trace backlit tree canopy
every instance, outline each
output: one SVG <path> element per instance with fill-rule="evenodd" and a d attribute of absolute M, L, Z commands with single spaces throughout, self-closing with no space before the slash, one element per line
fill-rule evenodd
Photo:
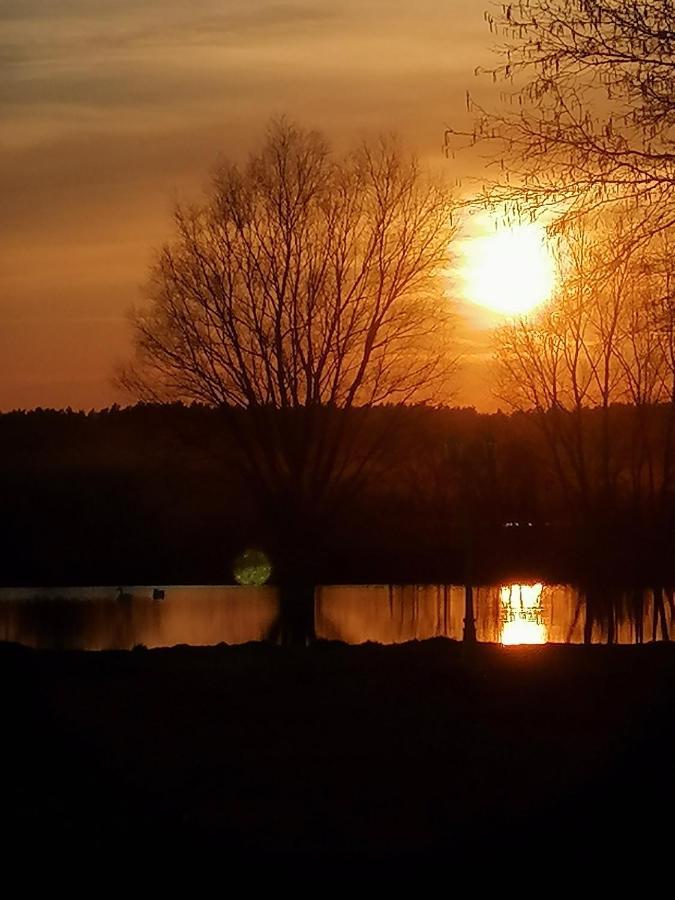
<path fill-rule="evenodd" d="M 278 577 L 294 586 L 291 606 L 281 613 L 281 631 L 302 642 L 313 637 L 313 590 L 296 590 L 298 583 L 312 583 L 314 567 L 331 528 L 391 439 L 386 427 L 364 431 L 364 406 L 446 398 L 453 357 L 450 341 L 451 307 L 443 286 L 453 232 L 451 200 L 443 186 L 422 175 L 415 160 L 405 155 L 393 141 L 383 141 L 340 156 L 333 154 L 321 136 L 284 122 L 271 125 L 264 144 L 243 167 L 227 163 L 217 169 L 204 204 L 175 211 L 175 239 L 163 248 L 152 270 L 148 306 L 133 315 L 136 360 L 122 375 L 122 383 L 140 398 L 195 401 L 223 409 L 222 420 L 237 447 L 240 474 L 256 499 L 258 510 L 257 536 L 270 551 Z"/>
<path fill-rule="evenodd" d="M 671 0 L 526 0 L 500 5 L 486 17 L 494 34 L 498 35 L 500 62 L 491 73 L 496 80 L 505 80 L 507 102 L 501 112 L 479 111 L 471 141 L 492 144 L 493 158 L 503 163 L 504 171 L 497 194 L 537 208 L 547 204 L 567 210 L 568 217 L 614 200 L 638 202 L 644 212 L 641 227 L 650 233 L 668 226 L 674 219 L 673 190 L 675 183 L 675 6 Z M 508 185 L 519 188 L 516 195 Z"/>
<path fill-rule="evenodd" d="M 394 142 L 383 141 L 340 157 L 331 153 L 323 137 L 282 122 L 271 126 L 262 149 L 242 167 L 225 163 L 215 173 L 206 202 L 199 207 L 179 208 L 175 214 L 175 239 L 162 250 L 152 272 L 149 307 L 134 315 L 137 361 L 123 380 L 141 394 L 232 406 L 289 408 L 315 404 L 346 406 L 432 397 L 443 385 L 452 361 L 448 340 L 451 310 L 441 282 L 453 229 L 450 200 L 443 187 L 421 176 L 416 161 L 400 152 Z"/>
<path fill-rule="evenodd" d="M 537 411 L 556 470 L 568 492 L 576 494 L 587 508 L 594 498 L 605 504 L 630 482 L 633 496 L 661 502 L 672 492 L 675 476 L 675 320 L 672 301 L 673 283 L 672 244 L 666 232 L 646 244 L 633 241 L 635 225 L 632 216 L 614 217 L 590 230 L 578 223 L 567 229 L 556 241 L 559 266 L 558 288 L 550 301 L 530 316 L 508 322 L 496 332 L 496 361 L 500 397 L 512 408 Z M 619 404 L 634 410 L 630 418 L 620 415 Z M 650 412 L 660 403 L 662 410 L 658 417 Z"/>

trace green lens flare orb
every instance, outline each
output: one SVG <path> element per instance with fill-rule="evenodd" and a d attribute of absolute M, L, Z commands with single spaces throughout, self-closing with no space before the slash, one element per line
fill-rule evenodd
<path fill-rule="evenodd" d="M 262 586 L 268 582 L 272 573 L 272 566 L 270 560 L 263 551 L 254 549 L 247 549 L 235 559 L 233 566 L 233 572 L 235 580 L 239 585 L 254 586 Z"/>

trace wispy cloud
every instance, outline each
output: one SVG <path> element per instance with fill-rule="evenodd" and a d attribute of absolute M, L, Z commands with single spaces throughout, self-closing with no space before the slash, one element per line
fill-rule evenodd
<path fill-rule="evenodd" d="M 121 344 L 106 336 L 106 320 L 117 317 L 136 299 L 151 247 L 163 239 L 172 195 L 197 191 L 218 155 L 240 156 L 251 144 L 270 115 L 284 112 L 325 129 L 337 140 L 367 131 L 398 130 L 412 143 L 441 162 L 440 145 L 447 120 L 464 107 L 464 91 L 473 84 L 473 67 L 485 59 L 487 41 L 479 3 L 469 0 L 239 0 L 0 0 L 0 191 L 4 200 L 0 239 L 0 318 L 11 311 L 12 321 L 25 320 L 25 329 L 13 332 L 23 345 L 5 360 L 5 370 L 19 357 L 34 367 L 30 384 L 49 384 L 48 365 L 56 383 L 58 360 L 73 369 L 79 323 L 87 316 L 87 353 L 82 348 L 82 373 L 98 366 L 95 381 L 103 384 Z M 41 312 L 63 324 L 49 356 L 30 353 Z M 6 371 L 5 383 L 15 385 L 27 372 Z M 34 403 L 59 402 L 59 397 L 35 394 Z M 0 406 L 11 404 L 0 387 Z"/>

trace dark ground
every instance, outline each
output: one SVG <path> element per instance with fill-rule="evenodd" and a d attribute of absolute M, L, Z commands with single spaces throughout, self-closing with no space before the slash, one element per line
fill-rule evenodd
<path fill-rule="evenodd" d="M 406 863 L 442 862 L 457 873 L 468 859 L 525 872 L 549 857 L 557 871 L 620 863 L 639 868 L 645 858 L 658 866 L 661 852 L 671 847 L 675 770 L 675 648 L 665 644 L 639 647 L 559 646 L 536 648 L 467 647 L 443 640 L 392 647 L 322 644 L 297 652 L 264 645 L 95 653 L 38 652 L 0 644 L 0 679 L 3 715 L 2 760 L 4 852 L 43 860 L 46 854 L 76 853 L 77 858 L 142 856 L 164 866 L 178 853 L 183 861 L 214 856 L 225 864 L 254 860 L 281 866 L 370 866 L 392 872 Z"/>

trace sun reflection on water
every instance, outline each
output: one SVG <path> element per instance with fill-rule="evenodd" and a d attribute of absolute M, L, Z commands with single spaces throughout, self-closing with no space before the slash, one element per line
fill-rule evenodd
<path fill-rule="evenodd" d="M 501 640 L 502 645 L 535 644 L 545 644 L 548 637 L 547 627 L 544 621 L 544 612 L 542 602 L 543 585 L 538 583 L 533 585 L 524 585 L 518 584 L 502 586 L 500 590 Z"/>

